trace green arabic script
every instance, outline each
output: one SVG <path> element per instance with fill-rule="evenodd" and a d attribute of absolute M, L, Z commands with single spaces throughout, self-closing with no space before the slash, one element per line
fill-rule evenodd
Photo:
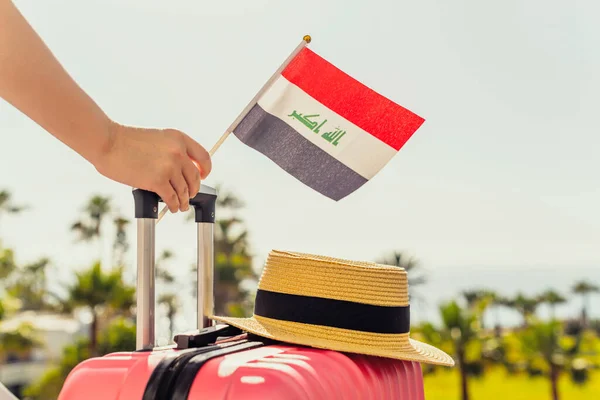
<path fill-rule="evenodd" d="M 327 121 L 327 119 L 323 120 L 320 125 L 318 121 L 311 120 L 320 116 L 319 114 L 303 115 L 295 110 L 287 117 L 295 118 L 312 131 L 317 134 L 319 134 L 320 130 Z M 331 132 L 327 132 L 320 136 L 330 143 L 335 146 L 337 146 L 340 140 L 346 133 L 346 131 L 341 130 L 337 127 L 336 130 Z"/>

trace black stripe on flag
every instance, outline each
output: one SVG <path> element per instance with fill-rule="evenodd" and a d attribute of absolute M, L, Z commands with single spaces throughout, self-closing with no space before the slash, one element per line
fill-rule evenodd
<path fill-rule="evenodd" d="M 279 118 L 267 112 L 256 104 L 234 131 L 235 136 L 247 145 L 265 155 L 284 170 L 306 185 L 320 193 L 336 201 L 343 198 L 356 190 L 366 183 L 367 179 L 363 177 L 311 142 Z"/>

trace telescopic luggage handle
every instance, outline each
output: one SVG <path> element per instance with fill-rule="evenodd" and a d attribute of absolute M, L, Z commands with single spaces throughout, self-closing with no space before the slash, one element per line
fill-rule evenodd
<path fill-rule="evenodd" d="M 137 281 L 136 304 L 137 311 L 136 334 L 136 350 L 142 350 L 152 349 L 155 345 L 155 229 L 158 216 L 158 204 L 162 201 L 156 193 L 140 189 L 134 189 L 133 194 L 135 206 L 135 217 L 137 221 Z M 215 211 L 217 194 L 215 189 L 209 186 L 201 185 L 199 192 L 190 200 L 190 204 L 194 209 L 197 227 L 197 326 L 199 330 L 212 325 L 211 320 L 207 317 L 212 314 L 214 306 L 213 286 L 214 278 L 214 233 Z"/>

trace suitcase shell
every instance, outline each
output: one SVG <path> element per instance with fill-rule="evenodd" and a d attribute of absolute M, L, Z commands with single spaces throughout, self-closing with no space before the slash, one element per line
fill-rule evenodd
<path fill-rule="evenodd" d="M 154 348 L 154 268 L 155 224 L 159 200 L 156 194 L 136 189 L 134 193 L 136 218 L 138 222 L 137 318 L 136 351 L 115 353 L 86 360 L 75 367 L 68 376 L 57 400 L 130 400 L 237 399 L 253 400 L 264 399 L 309 400 L 317 399 L 398 400 L 423 400 L 424 396 L 422 371 L 419 363 L 353 354 L 273 342 L 257 343 L 262 347 L 248 348 L 222 356 L 216 356 L 203 363 L 198 371 L 187 370 L 188 385 L 179 384 L 186 379 L 180 379 L 188 365 L 181 361 L 182 372 L 170 372 L 171 380 L 167 386 L 161 371 L 181 371 L 168 361 L 185 351 L 174 347 Z M 215 213 L 216 191 L 212 188 L 202 185 L 200 192 L 189 203 L 194 207 L 198 229 L 198 276 L 197 333 L 215 325 L 206 317 L 212 313 L 213 301 L 213 228 Z M 153 395 L 149 387 L 171 393 L 166 395 Z M 237 341 L 242 335 L 223 340 L 218 343 Z"/>
<path fill-rule="evenodd" d="M 270 345 L 213 359 L 207 362 L 197 374 L 188 396 L 189 400 L 212 399 L 228 399 L 262 400 L 269 399 L 304 400 L 333 400 L 337 399 L 376 400 L 424 400 L 422 372 L 419 363 L 343 353 L 333 351 L 286 345 Z M 58 400 L 84 399 L 89 400 L 127 400 L 142 399 L 146 385 L 157 362 L 168 353 L 178 350 L 161 350 L 152 352 L 122 352 L 84 361 L 71 371 Z"/>

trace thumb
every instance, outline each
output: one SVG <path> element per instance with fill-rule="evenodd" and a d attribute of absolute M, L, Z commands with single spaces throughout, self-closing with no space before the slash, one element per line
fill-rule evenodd
<path fill-rule="evenodd" d="M 200 175 L 201 179 L 205 179 L 208 176 L 212 169 L 212 165 L 211 158 L 209 154 L 204 147 L 203 147 L 187 135 L 184 135 L 184 139 L 188 155 L 195 163 L 200 171 Z"/>

